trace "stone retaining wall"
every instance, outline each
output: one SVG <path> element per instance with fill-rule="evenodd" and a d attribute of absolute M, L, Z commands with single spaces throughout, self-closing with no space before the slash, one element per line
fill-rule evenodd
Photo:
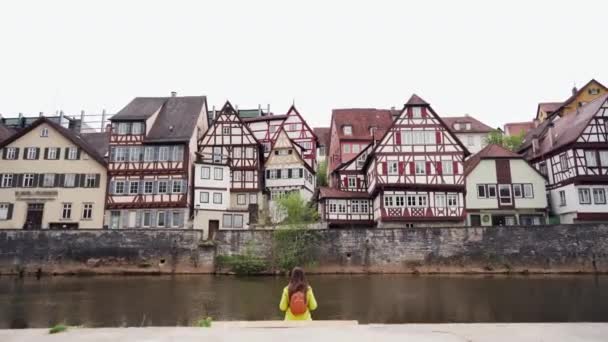
<path fill-rule="evenodd" d="M 330 273 L 402 272 L 409 273 L 460 273 L 475 272 L 486 273 L 509 272 L 553 273 L 560 272 L 608 272 L 608 225 L 602 224 L 524 227 L 434 228 L 339 230 L 320 230 L 321 240 L 315 255 L 318 262 L 309 272 Z M 273 232 L 269 230 L 219 231 L 213 244 L 201 240 L 201 232 L 194 230 L 138 230 L 39 231 L 0 230 L 0 270 L 2 274 L 34 273 L 38 271 L 45 273 L 213 273 L 215 255 L 241 254 L 248 250 L 263 256 L 269 256 Z"/>

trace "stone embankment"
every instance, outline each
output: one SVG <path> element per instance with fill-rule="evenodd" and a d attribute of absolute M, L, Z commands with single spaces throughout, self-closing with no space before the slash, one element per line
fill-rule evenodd
<path fill-rule="evenodd" d="M 314 257 L 316 264 L 308 272 L 325 273 L 561 273 L 608 273 L 608 225 L 601 224 L 523 227 L 483 227 L 334 230 L 319 230 L 320 238 Z M 217 256 L 253 252 L 261 256 L 269 256 L 273 232 L 268 230 L 219 231 L 214 242 L 203 241 L 201 232 L 196 230 L 137 230 L 26 231 L 18 230 L 0 230 L 0 274 L 130 274 L 211 273 L 216 272 L 215 261 Z"/>

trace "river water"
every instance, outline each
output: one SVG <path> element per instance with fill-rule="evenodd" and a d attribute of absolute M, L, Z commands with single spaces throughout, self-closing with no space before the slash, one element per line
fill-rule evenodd
<path fill-rule="evenodd" d="M 573 275 L 551 276 L 500 276 L 330 275 L 308 277 L 320 307 L 312 314 L 315 319 L 336 319 L 357 320 L 362 323 L 415 323 L 472 322 L 575 322 L 608 321 L 608 276 Z M 66 277 L 44 277 L 39 280 L 32 278 L 0 277 L 0 328 L 48 327 L 57 323 L 92 327 L 111 326 L 175 326 L 190 325 L 200 317 L 211 316 L 215 320 L 260 320 L 283 319 L 278 307 L 281 291 L 287 280 L 283 277 L 242 277 L 198 275 L 194 276 Z"/>

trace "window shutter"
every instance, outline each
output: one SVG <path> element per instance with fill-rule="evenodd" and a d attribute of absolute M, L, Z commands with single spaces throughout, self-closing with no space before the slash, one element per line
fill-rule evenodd
<path fill-rule="evenodd" d="M 405 172 L 405 162 L 400 162 L 399 161 L 398 166 L 399 175 L 403 175 Z"/>
<path fill-rule="evenodd" d="M 387 175 L 388 173 L 388 171 L 387 162 L 382 162 L 382 171 L 383 175 Z"/>
<path fill-rule="evenodd" d="M 288 169 L 287 172 L 288 170 L 288 178 L 292 178 L 292 169 Z"/>
<path fill-rule="evenodd" d="M 412 108 L 410 107 L 411 108 L 407 108 L 406 112 L 406 116 L 407 118 L 411 118 L 412 116 Z"/>
<path fill-rule="evenodd" d="M 144 192 L 144 180 L 140 180 L 139 183 L 138 190 L 138 194 L 143 194 Z"/>
<path fill-rule="evenodd" d="M 431 162 L 427 161 L 425 166 L 426 172 L 427 175 L 431 174 Z"/>
<path fill-rule="evenodd" d="M 136 216 L 135 225 L 137 228 L 141 227 L 142 214 L 141 210 L 137 210 L 136 212 Z"/>
<path fill-rule="evenodd" d="M 56 150 L 56 155 L 55 159 L 58 160 L 60 159 L 61 148 L 55 148 Z"/>
<path fill-rule="evenodd" d="M 22 187 L 22 184 L 23 174 L 14 174 L 13 186 L 16 187 Z"/>
<path fill-rule="evenodd" d="M 115 181 L 111 180 L 113 181 L 110 181 L 110 184 L 108 192 L 110 194 L 114 194 L 115 185 Z"/>
<path fill-rule="evenodd" d="M 357 188 L 360 188 L 361 186 L 361 179 L 359 178 L 357 178 Z"/>
<path fill-rule="evenodd" d="M 122 210 L 121 213 L 121 227 L 123 228 L 127 228 L 128 226 L 128 220 L 129 212 L 124 210 Z"/>
<path fill-rule="evenodd" d="M 38 181 L 37 184 L 38 187 L 43 187 L 44 179 L 45 175 L 43 174 L 37 174 Z"/>
<path fill-rule="evenodd" d="M 435 132 L 436 144 L 441 144 L 441 137 L 442 133 L 441 131 L 437 131 Z"/>
<path fill-rule="evenodd" d="M 266 178 L 269 179 L 270 177 L 270 170 L 266 170 Z"/>
<path fill-rule="evenodd" d="M 182 193 L 187 193 L 188 187 L 187 180 L 185 179 L 182 180 L 182 185 L 181 190 L 182 188 Z"/>
<path fill-rule="evenodd" d="M 277 179 L 280 179 L 281 177 L 281 171 L 279 168 L 276 172 L 277 174 Z"/>
<path fill-rule="evenodd" d="M 155 227 L 157 223 L 157 212 L 155 210 L 151 210 L 150 215 L 151 215 L 150 226 L 151 227 Z"/>
<path fill-rule="evenodd" d="M 74 187 L 78 187 L 80 183 L 80 174 L 75 174 Z"/>
<path fill-rule="evenodd" d="M 303 178 L 304 170 L 305 169 L 301 168 L 299 170 L 299 178 Z"/>
<path fill-rule="evenodd" d="M 2 149 L 2 159 L 6 159 L 7 148 L 3 148 L 5 149 Z"/>
<path fill-rule="evenodd" d="M 170 228 L 172 225 L 172 218 L 171 211 L 165 211 L 165 227 Z"/>
<path fill-rule="evenodd" d="M 81 149 L 79 148 L 77 148 L 77 154 L 76 159 L 78 159 L 79 161 L 81 153 Z"/>
<path fill-rule="evenodd" d="M 100 176 L 101 176 L 100 174 L 96 174 L 95 177 L 95 182 L 94 187 L 99 188 L 100 186 Z"/>
<path fill-rule="evenodd" d="M 33 179 L 33 187 L 38 187 L 38 182 L 40 177 L 39 176 L 41 175 L 37 174 L 33 174 L 34 178 Z"/>
<path fill-rule="evenodd" d="M 55 174 L 54 183 L 54 187 L 56 187 L 63 186 L 63 185 L 60 181 L 60 179 L 62 175 L 63 174 Z"/>
<path fill-rule="evenodd" d="M 21 159 L 25 159 L 23 160 L 27 159 L 27 154 L 28 148 L 24 148 L 23 153 L 23 158 Z"/>
<path fill-rule="evenodd" d="M 12 219 L 13 209 L 14 204 L 10 203 L 8 205 L 7 220 L 8 220 Z"/>
<path fill-rule="evenodd" d="M 409 165 L 410 171 L 410 175 L 414 175 L 415 173 L 415 162 L 410 162 Z"/>
<path fill-rule="evenodd" d="M 86 178 L 85 176 L 87 175 L 83 174 L 80 174 L 80 187 L 85 187 L 85 182 Z"/>
<path fill-rule="evenodd" d="M 344 177 L 343 182 L 344 189 L 345 188 L 349 187 L 348 186 L 348 177 Z"/>
<path fill-rule="evenodd" d="M 64 159 L 66 159 L 67 161 L 69 153 L 69 149 L 70 148 L 66 147 L 64 153 Z"/>
<path fill-rule="evenodd" d="M 38 147 L 36 147 L 36 154 L 35 159 L 40 159 L 40 148 Z"/>
<path fill-rule="evenodd" d="M 441 162 L 437 162 L 436 165 L 437 174 L 442 175 L 442 164 Z"/>
<path fill-rule="evenodd" d="M 458 168 L 458 163 L 459 162 L 455 161 L 453 163 L 453 172 L 454 174 L 458 174 L 459 173 Z"/>
<path fill-rule="evenodd" d="M 422 118 L 426 118 L 428 116 L 427 109 L 426 107 L 422 107 L 421 110 L 421 116 Z"/>
<path fill-rule="evenodd" d="M 130 181 L 126 180 L 124 182 L 124 187 L 123 194 L 130 194 Z"/>
<path fill-rule="evenodd" d="M 48 159 L 49 149 L 47 146 L 44 150 L 44 159 L 46 160 Z"/>
<path fill-rule="evenodd" d="M 394 134 L 395 138 L 395 142 L 397 145 L 401 145 L 401 133 L 400 131 L 396 131 Z"/>
<path fill-rule="evenodd" d="M 110 149 L 110 161 L 115 161 L 116 157 L 116 149 L 117 148 L 113 147 L 111 148 Z"/>
<path fill-rule="evenodd" d="M 153 194 L 157 194 L 158 192 L 158 181 L 153 181 Z"/>

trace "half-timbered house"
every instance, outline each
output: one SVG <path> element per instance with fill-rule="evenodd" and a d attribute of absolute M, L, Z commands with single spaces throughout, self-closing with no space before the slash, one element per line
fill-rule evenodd
<path fill-rule="evenodd" d="M 542 123 L 543 130 L 530 131 L 520 151 L 541 173 L 547 177 L 547 187 L 552 215 L 558 217 L 561 223 L 569 223 L 595 221 L 608 221 L 608 207 L 606 200 L 606 193 L 608 189 L 608 94 L 605 94 L 581 106 L 575 114 L 562 116 L 556 115 L 549 118 Z"/>
<path fill-rule="evenodd" d="M 195 191 L 195 210 L 194 227 L 205 231 L 205 236 L 212 237 L 215 231 L 219 229 L 239 229 L 248 228 L 249 224 L 257 217 L 260 207 L 263 203 L 262 153 L 261 146 L 247 125 L 241 120 L 232 106 L 227 102 L 219 113 L 213 124 L 198 141 L 198 156 L 196 164 Z"/>
<path fill-rule="evenodd" d="M 111 118 L 111 127 L 109 149 L 109 175 L 110 179 L 106 206 L 107 212 L 106 221 L 110 228 L 187 228 L 191 210 L 191 191 L 190 184 L 194 154 L 197 148 L 197 140 L 207 129 L 207 104 L 205 96 L 177 97 L 174 92 L 171 97 L 137 97 Z"/>
<path fill-rule="evenodd" d="M 547 200 L 545 184 L 545 177 L 541 174 L 521 156 L 498 145 L 490 144 L 465 161 L 466 197 L 467 224 L 473 226 L 506 226 L 521 225 L 525 226 L 545 224 L 547 215 Z"/>
<path fill-rule="evenodd" d="M 292 192 L 298 192 L 304 200 L 309 201 L 312 197 L 315 188 L 316 178 L 316 174 L 313 168 L 304 160 L 303 156 L 304 148 L 292 140 L 287 134 L 284 127 L 282 127 L 275 140 L 269 156 L 266 160 L 264 165 L 266 190 L 270 194 L 269 207 L 269 214 L 273 222 L 280 222 L 284 217 L 284 213 L 281 212 L 277 205 L 277 200 L 283 196 Z"/>

